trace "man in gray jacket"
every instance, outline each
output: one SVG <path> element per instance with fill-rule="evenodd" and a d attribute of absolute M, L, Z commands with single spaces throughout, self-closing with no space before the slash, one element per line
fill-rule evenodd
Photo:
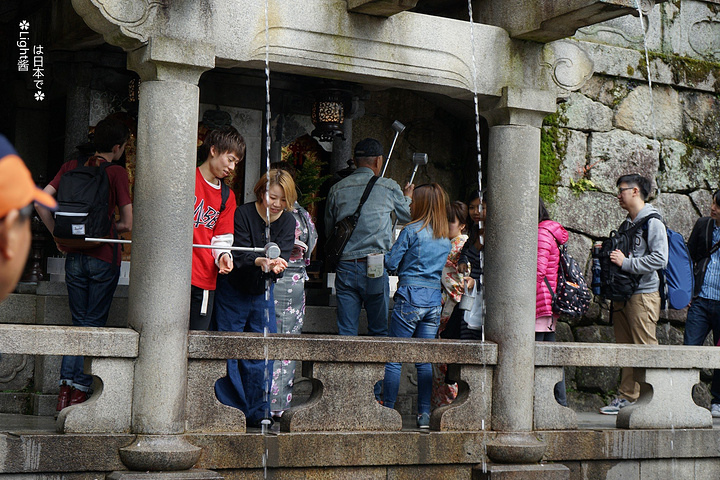
<path fill-rule="evenodd" d="M 638 229 L 630 254 L 626 257 L 619 249 L 610 253 L 610 260 L 623 271 L 640 276 L 638 285 L 633 294 L 626 302 L 613 302 L 613 323 L 616 343 L 642 344 L 657 345 L 656 328 L 660 311 L 659 275 L 658 271 L 666 266 L 668 259 L 668 248 L 666 227 L 659 218 L 650 218 L 642 228 Z M 617 181 L 618 192 L 617 196 L 621 207 L 629 213 L 625 221 L 631 227 L 649 215 L 658 212 L 653 206 L 645 202 L 650 192 L 651 182 L 640 174 L 622 175 Z M 617 397 L 608 405 L 599 409 L 602 414 L 617 414 L 621 408 L 634 403 L 639 396 L 640 388 L 633 375 L 633 368 L 627 367 L 622 369 L 622 377 Z"/>

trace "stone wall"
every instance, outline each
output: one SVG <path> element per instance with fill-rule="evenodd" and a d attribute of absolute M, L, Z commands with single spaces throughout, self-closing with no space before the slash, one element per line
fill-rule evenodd
<path fill-rule="evenodd" d="M 659 4 L 645 20 L 652 90 L 648 87 L 647 70 L 640 19 L 629 16 L 579 30 L 573 40 L 586 52 L 595 65 L 595 74 L 578 91 L 565 93 L 556 113 L 546 118 L 542 136 L 541 191 L 553 218 L 570 230 L 569 250 L 590 275 L 592 242 L 605 237 L 620 224 L 626 213 L 617 204 L 615 180 L 624 173 L 640 173 L 650 178 L 656 188 L 649 201 L 661 211 L 668 226 L 688 238 L 696 219 L 709 214 L 711 195 L 720 185 L 720 12 L 717 2 L 684 1 Z M 577 368 L 566 371 L 571 403 L 580 410 L 592 410 L 617 388 L 619 373 L 617 368 Z M 560 322 L 558 333 L 562 341 L 613 342 L 614 336 L 607 310 L 595 303 L 583 319 Z M 657 333 L 660 344 L 681 344 L 686 311 L 662 311 Z M 707 384 L 699 384 L 695 390 L 695 402 L 708 407 L 710 398 Z M 710 370 L 700 376 L 706 383 L 710 380 Z"/>

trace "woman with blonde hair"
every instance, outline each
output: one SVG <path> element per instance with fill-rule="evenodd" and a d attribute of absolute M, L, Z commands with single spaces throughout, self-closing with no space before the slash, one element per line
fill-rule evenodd
<path fill-rule="evenodd" d="M 254 252 L 233 251 L 234 269 L 224 278 L 220 278 L 216 290 L 214 311 L 217 331 L 244 332 L 263 332 L 266 327 L 269 333 L 276 333 L 273 291 L 274 282 L 281 276 L 286 268 L 293 248 L 295 236 L 295 220 L 290 211 L 297 198 L 295 184 L 290 174 L 281 170 L 271 169 L 255 184 L 254 191 L 257 201 L 244 204 L 236 209 L 234 220 L 234 246 L 251 247 L 263 247 L 269 242 L 277 243 L 281 251 L 281 256 L 272 260 Z M 224 404 L 238 408 L 244 412 L 248 426 L 258 427 L 264 419 L 271 423 L 269 404 L 264 393 L 269 390 L 271 375 L 265 375 L 265 360 L 236 360 L 227 360 L 227 376 L 216 381 L 215 392 L 218 400 Z M 269 361 L 267 369 L 272 373 L 273 362 Z M 265 234 L 269 225 L 269 239 Z"/>
<path fill-rule="evenodd" d="M 415 187 L 411 209 L 411 222 L 405 226 L 391 250 L 385 257 L 386 268 L 390 271 L 396 270 L 399 278 L 390 326 L 389 335 L 394 337 L 435 338 L 439 327 L 442 297 L 441 274 L 451 247 L 447 213 L 447 195 L 439 184 L 433 183 Z M 431 363 L 416 363 L 418 375 L 418 409 L 417 424 L 419 428 L 429 428 L 432 379 Z M 384 405 L 393 409 L 397 397 L 401 367 L 401 363 L 391 362 L 386 364 L 384 386 Z"/>

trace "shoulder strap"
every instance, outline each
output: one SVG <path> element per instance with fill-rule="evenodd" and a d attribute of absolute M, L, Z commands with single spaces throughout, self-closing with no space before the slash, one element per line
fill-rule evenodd
<path fill-rule="evenodd" d="M 720 248 L 720 241 L 719 241 L 708 251 L 708 255 L 711 255 Z"/>
<path fill-rule="evenodd" d="M 221 192 L 221 200 L 220 213 L 222 213 L 226 207 L 226 203 L 229 197 L 230 191 L 230 187 L 222 180 L 220 180 Z"/>
<path fill-rule="evenodd" d="M 364 191 L 359 204 L 355 212 L 354 211 L 354 216 L 359 217 L 362 207 L 368 198 L 374 185 L 379 178 L 379 177 L 374 175 L 369 181 Z"/>

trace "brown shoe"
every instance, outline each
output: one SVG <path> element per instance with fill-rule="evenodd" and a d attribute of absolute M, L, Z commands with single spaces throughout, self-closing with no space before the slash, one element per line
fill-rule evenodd
<path fill-rule="evenodd" d="M 73 389 L 69 400 L 69 405 L 74 405 L 79 404 L 84 402 L 88 399 L 88 395 L 87 393 L 77 389 Z"/>
<path fill-rule="evenodd" d="M 73 390 L 71 386 L 64 384 L 60 386 L 60 390 L 57 403 L 56 409 L 58 412 L 70 405 L 70 399 L 72 390 Z"/>

